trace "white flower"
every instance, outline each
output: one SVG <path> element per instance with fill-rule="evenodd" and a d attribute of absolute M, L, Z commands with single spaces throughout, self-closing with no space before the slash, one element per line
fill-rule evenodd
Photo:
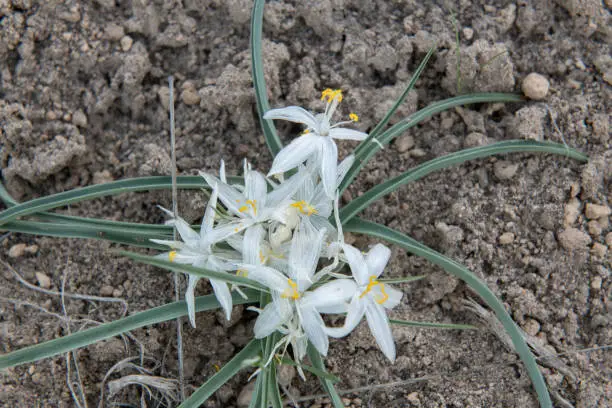
<path fill-rule="evenodd" d="M 257 223 L 273 220 L 284 222 L 286 209 L 291 202 L 291 198 L 300 185 L 306 174 L 297 174 L 268 193 L 268 184 L 263 174 L 251 169 L 245 160 L 244 171 L 244 187 L 242 191 L 235 187 L 228 184 L 224 178 L 224 164 L 221 165 L 221 180 L 210 174 L 202 172 L 200 174 L 210 186 L 218 185 L 218 197 L 229 211 L 241 220 L 235 227 L 234 232 L 239 232 Z"/>
<path fill-rule="evenodd" d="M 313 160 L 313 166 L 317 167 L 322 180 L 325 192 L 329 198 L 333 199 L 336 188 L 337 163 L 338 157 L 337 147 L 333 139 L 344 139 L 361 141 L 367 138 L 367 134 L 351 129 L 340 127 L 345 124 L 358 121 L 358 117 L 352 112 L 350 116 L 351 120 L 337 123 L 332 126 L 331 119 L 338 105 L 342 100 L 342 91 L 327 89 L 322 92 L 322 100 L 327 100 L 325 112 L 315 115 L 300 107 L 294 106 L 270 110 L 263 115 L 264 119 L 276 119 L 285 120 L 306 125 L 306 129 L 303 135 L 294 140 L 280 151 L 275 158 L 269 175 L 283 173 L 309 160 Z"/>
<path fill-rule="evenodd" d="M 218 193 L 218 189 L 214 187 L 202 221 L 200 233 L 194 231 L 184 219 L 177 217 L 167 223 L 176 227 L 182 241 L 162 240 L 153 239 L 152 241 L 169 247 L 174 250 L 157 256 L 182 264 L 187 264 L 220 272 L 233 269 L 228 259 L 232 254 L 228 252 L 217 251 L 213 253 L 212 248 L 214 244 L 223 240 L 233 233 L 235 226 L 227 225 L 217 228 L 213 228 Z M 232 297 L 226 282 L 215 279 L 210 280 L 215 294 L 225 313 L 227 319 L 230 320 L 232 305 Z M 189 275 L 188 287 L 185 296 L 188 309 L 188 314 L 191 325 L 195 328 L 195 302 L 194 293 L 196 285 L 200 278 L 194 275 Z M 162 209 L 172 217 L 172 212 Z"/>
<path fill-rule="evenodd" d="M 271 290 L 273 301 L 264 308 L 257 320 L 254 328 L 255 338 L 264 338 L 277 330 L 286 331 L 294 324 L 290 323 L 297 318 L 297 325 L 301 327 L 308 338 L 322 355 L 326 355 L 328 348 L 328 337 L 325 331 L 325 326 L 318 309 L 331 307 L 344 302 L 355 294 L 356 286 L 352 280 L 346 279 L 338 279 L 324 284 L 312 291 L 307 291 L 313 283 L 314 273 L 318 262 L 325 231 L 317 231 L 311 226 L 306 224 L 299 226 L 293 237 L 288 264 L 288 276 L 270 267 L 259 265 L 240 265 L 240 268 L 246 270 L 250 279 L 257 281 Z M 251 260 L 257 262 L 256 256 L 251 255 Z"/>
<path fill-rule="evenodd" d="M 326 328 L 326 333 L 333 337 L 344 337 L 354 329 L 365 313 L 369 327 L 379 346 L 388 359 L 394 362 L 396 354 L 395 346 L 385 309 L 390 309 L 398 305 L 403 295 L 402 292 L 377 280 L 382 273 L 389 259 L 391 252 L 389 248 L 381 244 L 374 245 L 365 258 L 359 250 L 345 243 L 342 248 L 358 286 L 358 290 L 353 297 L 347 311 L 348 312 L 344 326 L 340 328 Z"/>

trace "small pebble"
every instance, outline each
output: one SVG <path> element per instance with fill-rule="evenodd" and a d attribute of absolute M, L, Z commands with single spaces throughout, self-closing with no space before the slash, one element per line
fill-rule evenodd
<path fill-rule="evenodd" d="M 296 373 L 296 369 L 292 366 L 287 364 L 283 364 L 278 366 L 277 379 L 280 384 L 286 387 L 290 385 Z"/>
<path fill-rule="evenodd" d="M 528 334 L 532 336 L 536 336 L 540 330 L 541 326 L 539 322 L 535 319 L 527 318 L 524 323 L 523 326 L 523 330 Z"/>
<path fill-rule="evenodd" d="M 82 110 L 78 110 L 72 114 L 72 124 L 79 127 L 84 128 L 86 128 L 88 124 L 88 120 L 86 115 L 85 114 Z"/>
<path fill-rule="evenodd" d="M 195 91 L 191 89 L 185 89 L 181 94 L 181 98 L 183 102 L 187 105 L 195 105 L 200 103 L 201 99 L 200 95 Z"/>
<path fill-rule="evenodd" d="M 418 158 L 423 157 L 427 154 L 423 149 L 419 148 L 415 148 L 410 152 L 411 156 L 416 157 Z"/>
<path fill-rule="evenodd" d="M 23 256 L 27 245 L 23 243 L 18 244 L 14 245 L 9 249 L 8 256 L 11 258 L 17 258 Z"/>
<path fill-rule="evenodd" d="M 586 203 L 585 214 L 587 218 L 592 219 L 598 219 L 606 217 L 611 214 L 611 210 L 608 206 L 600 205 L 590 203 Z"/>
<path fill-rule="evenodd" d="M 604 244 L 598 243 L 594 243 L 591 249 L 591 254 L 597 257 L 601 258 L 605 257 L 608 248 Z"/>
<path fill-rule="evenodd" d="M 505 232 L 499 237 L 499 241 L 500 245 L 507 245 L 513 242 L 515 237 L 515 235 L 511 232 Z"/>
<path fill-rule="evenodd" d="M 474 31 L 473 29 L 469 27 L 465 27 L 462 31 L 463 37 L 468 41 L 472 39 L 474 35 Z"/>
<path fill-rule="evenodd" d="M 535 100 L 541 100 L 547 97 L 550 84 L 547 78 L 542 75 L 535 73 L 531 73 L 523 80 L 522 87 L 523 93 L 529 98 Z"/>
<path fill-rule="evenodd" d="M 507 161 L 501 160 L 494 163 L 494 173 L 497 178 L 501 180 L 506 180 L 511 179 L 515 175 L 517 171 L 519 166 L 518 164 L 514 164 Z"/>
<path fill-rule="evenodd" d="M 33 245 L 27 246 L 24 251 L 28 254 L 33 255 L 37 253 L 39 249 L 38 245 L 34 244 Z"/>
<path fill-rule="evenodd" d="M 599 276 L 595 276 L 592 280 L 591 284 L 591 288 L 595 290 L 600 290 L 602 286 L 602 278 Z"/>
<path fill-rule="evenodd" d="M 105 285 L 101 287 L 100 291 L 100 295 L 103 296 L 111 296 L 113 293 L 114 289 L 112 286 L 108 285 Z"/>
<path fill-rule="evenodd" d="M 564 225 L 566 228 L 569 227 L 575 223 L 580 213 L 579 209 L 580 205 L 580 201 L 576 198 L 571 198 L 564 208 Z"/>
<path fill-rule="evenodd" d="M 122 51 L 126 52 L 130 50 L 133 44 L 133 39 L 129 36 L 123 36 L 120 41 L 120 44 Z"/>
<path fill-rule="evenodd" d="M 105 31 L 105 37 L 110 40 L 113 41 L 117 41 L 121 39 L 125 34 L 124 28 L 123 27 L 113 23 L 111 23 L 106 26 Z"/>
<path fill-rule="evenodd" d="M 394 143 L 396 148 L 398 152 L 403 153 L 411 149 L 415 144 L 414 138 L 410 135 L 406 135 L 399 137 Z"/>
<path fill-rule="evenodd" d="M 464 141 L 464 147 L 468 148 L 470 147 L 474 147 L 486 145 L 488 141 L 487 142 L 487 137 L 485 134 L 478 132 L 470 132 L 466 137 Z"/>
<path fill-rule="evenodd" d="M 590 236 L 582 231 L 575 228 L 568 228 L 558 233 L 558 239 L 561 246 L 565 249 L 570 251 L 577 250 L 585 250 L 591 242 Z"/>
<path fill-rule="evenodd" d="M 589 234 L 595 237 L 599 237 L 602 234 L 603 230 L 602 226 L 600 224 L 597 220 L 593 220 L 588 222 L 587 226 L 588 228 Z"/>
<path fill-rule="evenodd" d="M 611 232 L 606 235 L 605 240 L 606 245 L 611 246 L 612 246 L 612 232 Z"/>
<path fill-rule="evenodd" d="M 51 287 L 51 281 L 50 277 L 45 274 L 41 272 L 36 272 L 35 275 L 39 285 L 41 288 L 48 289 Z"/>

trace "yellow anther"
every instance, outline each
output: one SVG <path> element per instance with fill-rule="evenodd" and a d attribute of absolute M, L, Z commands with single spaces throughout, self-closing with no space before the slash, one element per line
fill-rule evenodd
<path fill-rule="evenodd" d="M 317 210 L 314 207 L 302 200 L 303 201 L 296 202 L 290 205 L 290 206 L 298 209 L 302 214 L 310 216 L 313 214 L 317 214 Z"/>
<path fill-rule="evenodd" d="M 380 298 L 376 298 L 375 296 L 375 301 L 379 304 L 383 304 L 389 299 L 389 295 L 385 292 L 384 288 L 384 284 L 377 281 L 375 276 L 370 276 L 369 281 L 366 288 L 359 297 L 362 298 L 371 291 L 374 287 L 379 286 L 382 297 Z"/>
<path fill-rule="evenodd" d="M 256 216 L 257 214 L 257 209 L 256 200 L 246 200 L 245 203 L 247 205 L 240 206 L 238 210 L 238 211 L 242 213 L 248 211 L 249 207 L 250 206 L 253 210 L 254 215 Z M 237 200 L 238 203 L 241 201 Z"/>
<path fill-rule="evenodd" d="M 239 208 L 239 212 L 245 212 L 247 211 L 249 207 L 245 205 L 240 207 Z"/>
<path fill-rule="evenodd" d="M 354 122 L 358 122 L 359 121 L 359 117 L 358 115 L 354 113 L 350 113 L 349 116 L 350 120 Z"/>
<path fill-rule="evenodd" d="M 321 92 L 321 100 L 325 100 L 329 103 L 336 99 L 340 102 L 341 102 L 343 98 L 342 91 L 341 89 L 331 90 L 333 89 L 328 88 Z"/>
<path fill-rule="evenodd" d="M 248 277 L 248 271 L 244 269 L 238 269 L 236 272 L 236 274 L 237 276 Z"/>
<path fill-rule="evenodd" d="M 286 288 L 281 295 L 282 298 L 290 298 L 296 300 L 300 298 L 300 295 L 297 289 L 298 287 L 296 283 L 292 280 L 288 278 L 288 283 L 290 287 L 291 288 Z"/>
<path fill-rule="evenodd" d="M 170 253 L 169 251 L 168 257 L 170 262 L 174 262 L 175 258 L 176 258 L 177 252 L 175 251 L 171 251 Z"/>
<path fill-rule="evenodd" d="M 263 251 L 261 251 L 260 249 L 259 254 L 260 263 L 265 264 L 267 260 L 268 259 L 264 256 Z"/>
<path fill-rule="evenodd" d="M 214 369 L 218 372 L 220 371 L 221 367 L 217 364 L 213 364 Z"/>
<path fill-rule="evenodd" d="M 309 129 L 305 129 L 302 133 L 302 135 L 309 134 L 310 132 L 310 130 Z"/>
<path fill-rule="evenodd" d="M 323 90 L 321 94 L 321 100 L 323 100 L 329 97 L 334 91 L 332 89 L 328 88 L 324 90 Z"/>

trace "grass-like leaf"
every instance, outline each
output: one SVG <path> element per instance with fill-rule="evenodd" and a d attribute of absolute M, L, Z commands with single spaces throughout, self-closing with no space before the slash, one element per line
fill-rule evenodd
<path fill-rule="evenodd" d="M 343 181 L 339 186 L 340 194 L 344 191 L 362 168 L 383 146 L 389 143 L 395 138 L 417 124 L 433 115 L 458 106 L 479 103 L 514 102 L 518 102 L 523 100 L 521 96 L 516 94 L 500 93 L 477 93 L 473 94 L 459 96 L 433 103 L 397 123 L 385 131 L 377 137 L 378 143 L 372 142 L 364 146 L 356 156 L 355 162 L 348 172 Z"/>
<path fill-rule="evenodd" d="M 425 258 L 435 264 L 441 266 L 444 270 L 462 280 L 480 296 L 483 300 L 495 313 L 510 337 L 519 356 L 525 365 L 537 394 L 541 408 L 553 408 L 548 389 L 533 355 L 523 337 L 520 330 L 506 310 L 503 304 L 487 286 L 487 285 L 464 266 L 441 254 L 398 231 L 376 223 L 355 218 L 344 226 L 344 231 L 365 234 L 380 238 L 397 245 L 414 254 Z"/>
<path fill-rule="evenodd" d="M 189 265 L 172 262 L 153 256 L 149 256 L 127 251 L 118 251 L 118 254 L 128 257 L 139 262 L 159 267 L 177 273 L 185 273 L 208 279 L 214 279 L 222 281 L 252 288 L 261 292 L 265 292 L 269 290 L 256 282 L 245 277 L 225 272 L 219 272 Z"/>
<path fill-rule="evenodd" d="M 463 163 L 469 160 L 500 154 L 527 152 L 532 153 L 549 153 L 563 155 L 575 159 L 585 161 L 589 158 L 585 155 L 564 145 L 555 143 L 518 140 L 512 140 L 466 149 L 431 160 L 407 171 L 402 174 L 374 187 L 350 202 L 340 210 L 340 218 L 343 223 L 348 222 L 361 211 L 366 208 L 374 201 L 394 191 L 404 184 L 417 180 L 430 174 L 435 171 L 447 168 L 454 165 Z"/>
<path fill-rule="evenodd" d="M 395 324 L 401 326 L 415 327 L 422 328 L 446 329 L 469 330 L 478 330 L 478 327 L 472 325 L 466 324 L 454 324 L 442 323 L 428 322 L 410 321 L 394 319 L 389 319 L 390 324 Z"/>
<path fill-rule="evenodd" d="M 319 379 L 323 387 L 330 397 L 332 404 L 334 408 L 344 408 L 344 404 L 341 399 L 334 386 L 333 381 L 327 378 L 320 376 Z M 321 371 L 326 372 L 324 363 L 320 354 L 313 345 L 309 341 L 307 351 L 308 355 L 314 368 Z"/>
<path fill-rule="evenodd" d="M 139 328 L 175 319 L 181 316 L 187 315 L 187 306 L 184 300 L 149 309 L 121 319 L 77 332 L 63 337 L 27 347 L 4 355 L 0 355 L 0 370 L 58 355 Z M 197 312 L 216 309 L 221 306 L 214 295 L 196 297 L 195 308 Z M 255 303 L 258 299 L 259 292 L 249 289 L 245 289 L 246 299 L 237 294 L 233 294 L 233 304 Z"/>
<path fill-rule="evenodd" d="M 266 142 L 269 149 L 274 157 L 283 147 L 272 120 L 267 120 L 263 119 L 264 113 L 270 109 L 267 93 L 263 64 L 262 49 L 263 13 L 264 10 L 265 0 L 255 0 L 253 7 L 251 18 L 251 35 L 250 39 L 251 45 L 251 58 L 253 83 L 258 114 Z"/>
<path fill-rule="evenodd" d="M 237 354 L 216 373 L 194 392 L 191 396 L 178 406 L 178 408 L 198 408 L 212 395 L 222 386 L 243 369 L 251 367 L 250 361 L 258 358 L 260 349 L 259 340 L 253 339 Z"/>

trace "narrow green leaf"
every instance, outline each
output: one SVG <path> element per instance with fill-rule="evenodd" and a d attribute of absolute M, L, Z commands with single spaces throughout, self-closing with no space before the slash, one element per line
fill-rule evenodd
<path fill-rule="evenodd" d="M 419 275 L 415 276 L 411 276 L 396 278 L 386 278 L 378 279 L 378 281 L 382 283 L 389 284 L 408 283 L 413 282 L 426 278 L 426 275 Z"/>
<path fill-rule="evenodd" d="M 226 383 L 240 371 L 245 368 L 253 367 L 248 361 L 258 357 L 260 348 L 259 340 L 253 339 L 248 344 L 205 383 L 194 392 L 190 397 L 180 404 L 178 408 L 198 408 L 223 385 Z"/>
<path fill-rule="evenodd" d="M 263 378 L 261 374 L 261 373 L 257 376 L 256 380 L 255 385 L 250 403 L 249 404 L 249 408 L 257 408 L 260 406 L 261 402 L 262 394 L 261 389 L 261 385 Z"/>
<path fill-rule="evenodd" d="M 405 326 L 423 328 L 447 329 L 468 330 L 478 330 L 478 327 L 472 325 L 466 324 L 451 324 L 443 323 L 427 322 L 409 321 L 394 319 L 389 319 L 389 323 Z"/>
<path fill-rule="evenodd" d="M 435 171 L 447 168 L 454 165 L 463 163 L 469 160 L 500 154 L 527 152 L 534 153 L 549 153 L 563 155 L 574 159 L 587 161 L 587 157 L 581 153 L 558 143 L 517 140 L 511 140 L 463 150 L 431 160 L 403 173 L 402 174 L 374 187 L 350 202 L 340 210 L 340 218 L 343 223 L 348 222 L 361 211 L 373 202 L 397 189 L 401 186 L 424 177 Z"/>
<path fill-rule="evenodd" d="M 84 330 L 59 338 L 34 345 L 0 356 L 0 370 L 62 354 L 135 329 L 175 319 L 178 317 L 187 315 L 187 306 L 184 300 L 149 309 L 121 319 Z M 216 309 L 221 307 L 214 295 L 196 297 L 195 308 L 197 312 Z M 255 303 L 258 297 L 258 292 L 250 289 L 245 289 L 246 299 L 237 294 L 232 295 L 234 305 L 240 304 Z"/>
<path fill-rule="evenodd" d="M 268 387 L 268 400 L 270 404 L 273 408 L 283 408 L 283 404 L 277 380 L 277 372 L 276 361 L 272 361 L 268 369 L 268 375 L 267 379 Z"/>
<path fill-rule="evenodd" d="M 440 112 L 459 106 L 478 103 L 518 102 L 523 100 L 521 96 L 516 94 L 498 93 L 474 93 L 476 94 L 462 95 L 433 103 L 395 124 L 377 137 L 379 143 L 370 143 L 362 149 L 356 156 L 355 162 L 348 172 L 339 188 L 341 194 L 365 165 L 383 146 L 389 143 L 395 138 L 422 121 Z"/>
<path fill-rule="evenodd" d="M 258 114 L 266 142 L 269 149 L 274 157 L 283 147 L 272 120 L 266 120 L 262 117 L 266 111 L 270 110 L 270 106 L 268 102 L 266 84 L 264 74 L 262 51 L 263 14 L 264 10 L 265 0 L 255 0 L 252 12 L 251 21 L 251 55 L 253 83 Z"/>
<path fill-rule="evenodd" d="M 346 232 L 361 233 L 380 238 L 397 245 L 414 254 L 425 258 L 435 264 L 441 266 L 444 270 L 462 280 L 479 295 L 494 312 L 511 338 L 515 348 L 526 368 L 536 391 L 541 407 L 546 408 L 553 408 L 547 387 L 534 357 L 523 337 L 518 327 L 514 322 L 502 303 L 483 281 L 462 265 L 424 245 L 400 232 L 379 224 L 355 218 L 343 226 Z"/>
<path fill-rule="evenodd" d="M 344 404 L 341 399 L 334 386 L 332 381 L 324 377 L 319 377 L 320 382 L 325 390 L 329 395 L 334 408 L 344 408 Z M 312 363 L 313 367 L 324 372 L 326 372 L 325 366 L 320 354 L 313 345 L 309 341 L 307 351 L 308 355 Z"/>
<path fill-rule="evenodd" d="M 245 277 L 224 272 L 219 272 L 189 265 L 172 262 L 153 256 L 143 255 L 127 251 L 117 251 L 118 254 L 132 259 L 136 261 L 166 269 L 176 273 L 184 273 L 198 276 L 203 278 L 220 280 L 229 283 L 237 284 L 243 286 L 249 287 L 259 291 L 264 292 L 268 290 L 260 284 L 252 280 Z"/>

